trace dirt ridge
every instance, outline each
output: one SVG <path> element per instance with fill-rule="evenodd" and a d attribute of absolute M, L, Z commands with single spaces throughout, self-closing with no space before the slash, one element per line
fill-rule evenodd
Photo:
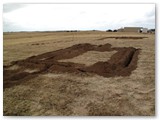
<path fill-rule="evenodd" d="M 12 62 L 10 66 L 4 66 L 4 88 L 10 87 L 21 83 L 21 81 L 25 80 L 31 76 L 35 76 L 39 74 L 56 72 L 60 72 L 65 73 L 63 72 L 72 73 L 90 73 L 97 74 L 104 77 L 125 76 L 129 76 L 134 69 L 136 69 L 137 65 L 138 56 L 140 49 L 138 49 L 131 47 L 120 47 L 122 48 L 114 47 L 112 49 L 111 44 L 108 43 L 103 45 L 92 45 L 88 43 L 83 43 L 85 44 L 77 44 L 67 48 L 49 52 L 35 56 L 32 56 L 26 59 Z M 80 55 L 88 51 L 98 51 L 102 52 L 107 51 L 112 51 L 114 50 L 118 51 L 117 52 L 111 56 L 111 57 L 108 61 L 102 62 L 98 62 L 90 66 L 86 66 L 83 64 L 68 62 L 60 62 L 57 60 L 68 59 L 69 59 Z M 32 73 L 28 73 L 24 72 L 25 70 L 26 69 L 38 69 L 38 71 Z M 8 68 L 13 66 L 14 65 L 20 66 L 20 68 L 16 70 L 8 70 Z"/>

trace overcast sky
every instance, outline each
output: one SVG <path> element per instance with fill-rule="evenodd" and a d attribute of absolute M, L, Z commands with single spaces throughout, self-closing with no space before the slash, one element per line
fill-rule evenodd
<path fill-rule="evenodd" d="M 102 30 L 115 29 L 128 26 L 143 27 L 151 28 L 155 28 L 155 4 L 4 4 L 3 7 L 3 30 L 4 32 L 9 31 L 43 31 L 66 30 Z"/>

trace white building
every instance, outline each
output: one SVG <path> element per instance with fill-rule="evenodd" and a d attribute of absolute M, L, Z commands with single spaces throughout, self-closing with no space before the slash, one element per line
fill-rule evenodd
<path fill-rule="evenodd" d="M 148 32 L 148 28 L 142 28 L 142 33 L 147 33 Z"/>
<path fill-rule="evenodd" d="M 125 28 L 121 28 L 116 31 L 121 32 L 133 32 L 144 33 L 148 33 L 148 28 L 138 27 L 123 27 Z"/>

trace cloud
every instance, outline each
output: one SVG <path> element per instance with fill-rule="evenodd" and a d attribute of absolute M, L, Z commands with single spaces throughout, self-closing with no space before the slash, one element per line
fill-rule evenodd
<path fill-rule="evenodd" d="M 3 13 L 12 12 L 13 11 L 27 6 L 27 4 L 19 4 L 13 3 L 15 4 L 12 3 L 10 4 L 4 4 L 3 7 Z"/>
<path fill-rule="evenodd" d="M 151 10 L 146 13 L 146 16 L 149 17 L 154 17 L 155 15 L 155 8 L 151 8 Z"/>
<path fill-rule="evenodd" d="M 9 9 L 10 4 L 6 4 L 6 7 L 8 7 L 8 13 L 6 9 L 3 15 L 3 19 L 6 24 L 3 25 L 5 31 L 15 31 L 19 30 L 26 31 L 26 30 L 30 31 L 34 31 L 59 30 L 70 30 L 74 29 L 81 30 L 90 30 L 94 29 L 101 30 L 111 29 L 115 29 L 126 26 L 140 26 L 144 27 L 153 28 L 155 27 L 155 5 L 153 4 L 26 4 L 28 5 L 22 4 L 18 4 L 14 5 Z M 19 6 L 20 7 L 15 7 L 15 6 Z"/>

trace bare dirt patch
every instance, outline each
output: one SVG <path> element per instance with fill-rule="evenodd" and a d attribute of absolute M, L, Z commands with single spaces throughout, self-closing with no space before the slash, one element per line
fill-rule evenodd
<path fill-rule="evenodd" d="M 12 67 L 16 65 L 21 67 L 17 70 L 5 70 L 4 68 L 4 88 L 9 87 L 13 85 L 20 84 L 19 79 L 25 80 L 29 78 L 37 75 L 41 73 L 51 73 L 58 72 L 65 73 L 63 72 L 72 73 L 91 73 L 106 77 L 123 76 L 129 76 L 134 69 L 136 69 L 137 65 L 139 50 L 132 47 L 124 47 L 120 48 L 116 47 L 111 48 L 111 44 L 97 45 L 93 45 L 86 43 L 84 44 L 80 44 L 74 45 L 65 49 L 61 49 L 56 51 L 49 52 L 39 55 L 30 57 L 26 59 L 12 62 L 12 65 L 3 67 L 6 68 Z M 112 55 L 110 59 L 105 61 L 96 62 L 95 64 L 89 66 L 85 66 L 84 64 L 69 62 L 59 62 L 59 60 L 70 59 L 78 56 L 83 54 L 84 53 L 85 53 L 89 51 L 97 51 L 101 52 L 108 51 L 117 51 L 116 53 Z M 28 72 L 24 71 L 27 69 L 32 70 L 40 70 L 38 71 Z"/>
<path fill-rule="evenodd" d="M 108 61 L 112 55 L 116 53 L 118 51 L 107 51 L 103 52 L 95 51 L 89 51 L 85 53 L 76 57 L 69 59 L 59 60 L 59 62 L 70 62 L 84 64 L 84 65 L 89 66 L 101 61 L 102 62 Z"/>

